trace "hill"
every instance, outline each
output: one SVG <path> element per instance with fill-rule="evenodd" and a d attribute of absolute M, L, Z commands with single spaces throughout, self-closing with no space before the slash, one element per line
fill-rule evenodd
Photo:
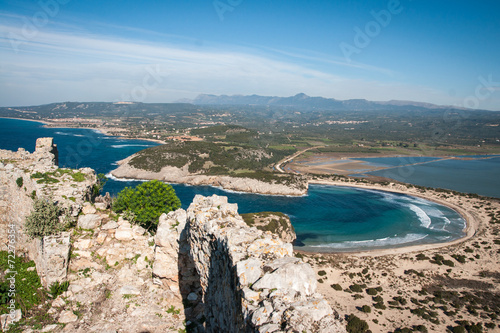
<path fill-rule="evenodd" d="M 299 93 L 294 96 L 285 97 L 250 95 L 235 95 L 231 96 L 225 95 L 214 95 L 202 94 L 196 97 L 191 103 L 201 105 L 245 105 L 290 107 L 302 110 L 344 110 L 348 111 L 399 110 L 403 111 L 420 110 L 451 109 L 464 109 L 458 107 L 437 105 L 428 103 L 409 101 L 394 100 L 388 101 L 370 101 L 363 99 L 338 100 L 333 98 L 313 97 L 307 95 L 303 93 Z"/>

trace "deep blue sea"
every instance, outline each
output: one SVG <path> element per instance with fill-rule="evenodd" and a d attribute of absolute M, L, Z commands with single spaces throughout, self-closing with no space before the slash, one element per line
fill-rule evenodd
<path fill-rule="evenodd" d="M 280 211 L 289 215 L 295 228 L 298 238 L 296 245 L 299 249 L 330 251 L 350 251 L 403 246 L 448 241 L 462 237 L 465 222 L 461 216 L 451 209 L 432 202 L 404 195 L 385 192 L 319 185 L 311 185 L 308 195 L 300 197 L 272 196 L 230 192 L 207 186 L 189 186 L 172 184 L 182 203 L 182 207 L 186 209 L 196 194 L 208 196 L 214 194 L 227 196 L 230 202 L 238 204 L 240 213 L 267 211 Z M 126 140 L 105 135 L 90 129 L 44 128 L 41 123 L 19 120 L 0 118 L 0 149 L 16 150 L 21 147 L 33 152 L 36 138 L 49 136 L 53 137 L 58 146 L 60 167 L 91 167 L 99 173 L 107 174 L 116 167 L 116 162 L 138 151 L 157 144 L 151 142 L 138 140 Z M 141 181 L 119 181 L 110 179 L 104 190 L 116 195 L 124 186 L 136 186 Z"/>

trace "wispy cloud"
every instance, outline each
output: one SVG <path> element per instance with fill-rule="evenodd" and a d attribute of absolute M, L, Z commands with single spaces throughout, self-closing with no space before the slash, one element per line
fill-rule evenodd
<path fill-rule="evenodd" d="M 388 82 L 386 78 L 380 81 L 354 79 L 315 69 L 306 63 L 319 61 L 341 66 L 349 66 L 390 76 L 392 71 L 361 64 L 350 64 L 316 55 L 270 49 L 275 54 L 267 56 L 259 50 L 243 50 L 228 46 L 222 47 L 193 46 L 179 43 L 181 36 L 175 36 L 177 43 L 154 42 L 120 37 L 93 34 L 79 30 L 64 31 L 45 29 L 41 30 L 32 38 L 25 38 L 18 46 L 18 53 L 12 47 L 12 36 L 23 36 L 22 27 L 6 23 L 0 25 L 0 56 L 2 60 L 0 70 L 0 91 L 2 105 L 26 105 L 68 100 L 88 101 L 92 100 L 115 101 L 141 83 L 147 74 L 145 67 L 154 63 L 159 69 L 159 73 L 164 79 L 153 91 L 149 91 L 146 102 L 166 102 L 188 97 L 193 97 L 200 93 L 231 94 L 255 94 L 287 96 L 302 92 L 316 96 L 334 97 L 339 99 L 364 98 L 377 100 L 400 99 L 424 100 L 430 102 L 445 103 L 445 96 L 436 91 L 430 92 L 427 88 Z M 307 61 L 290 61 L 290 57 Z M 434 96 L 431 101 L 427 96 Z M 141 33 L 150 32 L 136 30 Z"/>

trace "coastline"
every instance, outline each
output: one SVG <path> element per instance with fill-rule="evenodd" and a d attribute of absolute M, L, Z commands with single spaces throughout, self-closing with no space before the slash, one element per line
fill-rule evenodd
<path fill-rule="evenodd" d="M 500 244 L 498 224 L 500 220 L 500 199 L 451 194 L 426 189 L 424 193 L 416 188 L 408 188 L 404 185 L 392 183 L 388 185 L 347 183 L 340 181 L 312 180 L 310 184 L 332 185 L 399 193 L 426 199 L 446 206 L 456 211 L 466 219 L 466 236 L 450 242 L 353 252 L 311 252 L 294 249 L 295 255 L 301 257 L 313 266 L 318 278 L 318 292 L 324 295 L 327 299 L 341 315 L 354 314 L 369 325 L 369 329 L 374 333 L 394 331 L 399 328 L 412 328 L 424 326 L 428 332 L 443 332 L 457 325 L 459 319 L 473 323 L 478 322 L 498 328 L 499 322 L 496 316 L 489 316 L 488 311 L 491 300 L 500 297 L 500 287 L 498 276 L 500 269 Z M 467 300 L 470 295 L 475 295 L 462 306 L 458 306 L 455 300 Z M 453 295 L 453 299 L 441 295 Z M 482 308 L 481 312 L 472 310 Z"/>
<path fill-rule="evenodd" d="M 355 184 L 339 181 L 317 180 L 309 180 L 309 184 L 325 185 L 332 186 L 340 186 L 397 193 L 416 197 L 431 201 L 454 210 L 466 220 L 465 235 L 458 239 L 447 242 L 427 244 L 422 244 L 372 250 L 352 251 L 343 252 L 325 251 L 318 250 L 316 251 L 307 251 L 294 248 L 294 251 L 301 253 L 342 254 L 347 254 L 361 256 L 370 256 L 374 257 L 392 254 L 399 254 L 429 250 L 450 246 L 462 243 L 473 237 L 476 233 L 480 225 L 480 221 L 477 216 L 455 203 L 444 200 L 438 197 L 436 193 L 426 190 L 426 195 L 411 190 L 407 188 L 403 190 L 402 185 L 392 183 L 388 186 L 376 184 Z M 396 186 L 401 187 L 396 189 Z"/>
<path fill-rule="evenodd" d="M 66 126 L 53 122 L 46 120 L 38 120 L 22 118 L 6 117 L 0 117 L 0 118 L 18 120 L 28 121 L 41 123 L 46 128 L 59 128 L 64 129 L 62 128 L 73 129 L 80 129 L 93 130 L 103 135 L 110 136 L 119 137 L 123 139 L 130 140 L 139 140 L 153 142 L 160 144 L 165 144 L 165 141 L 157 139 L 145 138 L 132 138 L 122 135 L 110 134 L 112 128 L 102 127 L 93 127 L 71 126 Z"/>
<path fill-rule="evenodd" d="M 117 162 L 119 166 L 109 173 L 117 179 L 158 180 L 166 182 L 190 185 L 204 185 L 222 188 L 227 191 L 234 191 L 266 195 L 287 196 L 302 196 L 307 194 L 307 181 L 304 180 L 305 187 L 295 186 L 293 187 L 288 185 L 277 183 L 269 183 L 258 179 L 237 177 L 222 175 L 210 175 L 190 174 L 186 166 L 182 168 L 171 166 L 165 166 L 158 172 L 149 171 L 136 168 L 127 163 L 136 155 L 132 155 L 122 160 Z"/>

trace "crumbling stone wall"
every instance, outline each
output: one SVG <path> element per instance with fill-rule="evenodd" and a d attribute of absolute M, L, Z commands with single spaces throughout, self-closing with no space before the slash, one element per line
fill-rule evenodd
<path fill-rule="evenodd" d="M 188 256 L 195 271 L 178 270 L 179 283 L 182 290 L 184 281 L 189 281 L 190 290 L 182 292 L 186 309 L 186 318 L 198 323 L 197 331 L 219 332 L 345 332 L 345 326 L 323 297 L 316 292 L 316 277 L 311 266 L 294 257 L 291 243 L 284 243 L 278 236 L 247 226 L 238 213 L 236 204 L 229 204 L 226 197 L 213 196 L 207 197 L 197 195 L 188 209 L 184 230 L 177 230 L 185 223 L 176 221 L 185 214 L 181 209 L 160 219 L 159 229 L 165 234 L 172 230 L 170 240 L 178 245 L 170 246 L 162 245 L 159 254 L 167 248 L 189 248 Z M 179 250 L 178 257 L 185 261 L 184 254 Z M 155 260 L 161 259 L 161 254 Z"/>
<path fill-rule="evenodd" d="M 58 169 L 58 152 L 52 138 L 39 138 L 36 142 L 36 148 L 32 154 L 22 148 L 15 152 L 0 149 L 0 250 L 8 250 L 8 245 L 14 246 L 17 255 L 27 254 L 35 263 L 43 284 L 47 286 L 56 281 L 63 281 L 66 277 L 69 258 L 70 243 L 68 234 L 64 234 L 32 240 L 25 234 L 23 229 L 26 217 L 31 213 L 35 197 L 46 197 L 57 202 L 59 206 L 65 208 L 68 215 L 77 216 L 81 210 L 84 202 L 90 198 L 93 186 L 96 182 L 95 172 L 87 167 L 77 170 L 85 175 L 85 180 L 81 182 L 74 181 L 69 175 L 63 175 L 59 178 L 57 183 L 51 184 L 38 183 L 30 176 L 36 172 L 52 172 Z M 12 229 L 15 229 L 15 243 L 9 242 L 8 232 L 12 233 Z M 18 183 L 18 179 L 22 179 L 22 183 Z"/>

